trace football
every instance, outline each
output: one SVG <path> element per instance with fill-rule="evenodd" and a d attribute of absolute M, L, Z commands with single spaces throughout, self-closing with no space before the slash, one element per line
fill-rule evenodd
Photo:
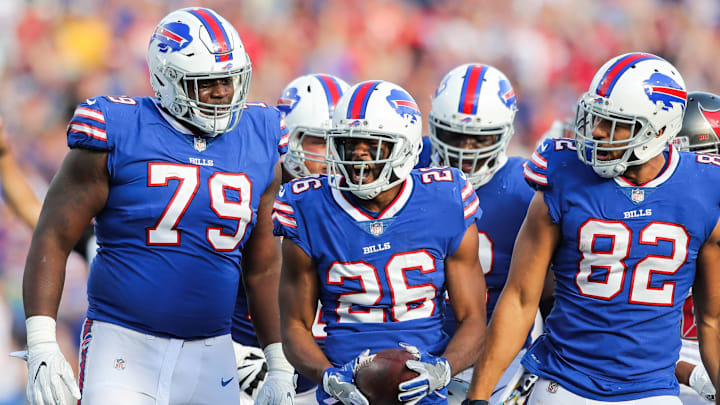
<path fill-rule="evenodd" d="M 413 355 L 402 349 L 385 349 L 370 356 L 370 358 L 358 367 L 355 373 L 355 384 L 372 405 L 393 405 L 402 403 L 398 400 L 398 385 L 403 382 L 418 376 L 418 373 L 406 367 L 405 362 L 414 359 Z"/>

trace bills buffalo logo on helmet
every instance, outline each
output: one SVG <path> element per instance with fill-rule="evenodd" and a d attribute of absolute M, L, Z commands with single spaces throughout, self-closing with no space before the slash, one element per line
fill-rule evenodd
<path fill-rule="evenodd" d="M 662 104 L 661 108 L 666 111 L 673 107 L 672 103 L 679 103 L 683 109 L 685 109 L 687 93 L 678 83 L 668 76 L 657 72 L 651 75 L 650 78 L 643 82 L 645 92 L 650 100 L 657 105 L 661 102 Z"/>
<path fill-rule="evenodd" d="M 415 123 L 420 115 L 420 112 L 418 107 L 408 94 L 402 91 L 395 89 L 394 88 L 386 98 L 388 102 L 393 108 L 395 112 L 403 117 L 410 116 L 411 123 Z"/>
<path fill-rule="evenodd" d="M 191 43 L 193 39 L 190 33 L 189 25 L 179 22 L 171 22 L 157 27 L 151 39 L 151 42 L 157 40 L 160 51 L 164 53 L 169 52 L 175 52 L 183 49 Z"/>
<path fill-rule="evenodd" d="M 436 90 L 434 97 L 438 97 L 447 87 L 448 82 L 450 78 L 450 76 L 446 76 L 442 81 L 439 86 Z"/>
<path fill-rule="evenodd" d="M 282 96 L 278 99 L 276 108 L 281 111 L 285 115 L 291 113 L 300 100 L 301 98 L 298 93 L 298 88 L 292 87 L 282 94 Z"/>
<path fill-rule="evenodd" d="M 503 79 L 499 81 L 499 88 L 498 95 L 500 99 L 507 108 L 514 110 L 516 107 L 516 97 L 514 91 L 509 81 Z"/>

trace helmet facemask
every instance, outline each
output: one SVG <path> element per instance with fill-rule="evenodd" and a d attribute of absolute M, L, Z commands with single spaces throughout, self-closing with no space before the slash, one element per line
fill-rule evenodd
<path fill-rule="evenodd" d="M 241 68 L 227 72 L 197 74 L 181 73 L 170 67 L 164 69 L 165 80 L 173 79 L 172 84 L 175 94 L 169 106 L 164 105 L 167 98 L 160 97 L 164 106 L 178 119 L 194 126 L 211 136 L 215 136 L 230 131 L 236 127 L 243 110 L 249 89 L 252 68 L 248 65 Z M 203 102 L 199 99 L 199 95 L 203 81 L 225 80 L 230 80 L 233 91 L 231 102 L 226 104 L 216 104 Z"/>
<path fill-rule="evenodd" d="M 466 175 L 475 189 L 487 183 L 498 169 L 502 167 L 506 161 L 505 152 L 514 131 L 511 122 L 501 126 L 479 126 L 465 125 L 461 127 L 454 126 L 437 119 L 433 119 L 431 113 L 430 122 L 430 135 L 433 147 L 432 160 L 433 165 L 442 166 L 446 165 L 456 167 Z M 474 148 L 466 148 L 456 145 L 466 143 L 466 139 L 459 140 L 464 136 L 477 137 L 477 142 L 481 144 L 487 144 L 481 140 L 493 139 L 488 146 L 482 146 Z M 456 138 L 457 141 L 450 140 Z"/>
<path fill-rule="evenodd" d="M 371 131 L 353 127 L 341 130 L 332 130 L 328 132 L 326 161 L 328 165 L 328 174 L 333 187 L 342 190 L 346 190 L 365 200 L 373 199 L 382 192 L 388 190 L 405 180 L 405 176 L 399 177 L 394 170 L 402 168 L 410 157 L 417 159 L 417 153 L 409 149 L 411 144 L 404 134 L 386 133 Z M 355 160 L 353 156 L 353 150 L 359 142 L 367 143 L 370 160 Z M 373 176 L 372 180 L 368 182 L 364 181 L 371 172 Z"/>
<path fill-rule="evenodd" d="M 284 160 L 283 164 L 286 170 L 296 178 L 308 176 L 314 174 L 307 166 L 307 162 L 312 162 L 322 164 L 326 163 L 325 159 L 326 151 L 327 129 L 304 126 L 296 126 L 289 135 L 288 142 L 288 152 Z M 306 142 L 321 143 L 325 144 L 322 153 L 310 151 L 303 144 Z"/>
<path fill-rule="evenodd" d="M 612 178 L 623 174 L 629 166 L 641 165 L 649 160 L 657 154 L 641 153 L 648 149 L 647 144 L 654 140 L 662 134 L 661 129 L 654 128 L 651 122 L 644 117 L 621 113 L 612 110 L 611 101 L 593 94 L 587 93 L 579 100 L 576 112 L 575 137 L 578 158 L 584 163 L 590 165 L 597 174 L 605 178 Z M 610 128 L 608 139 L 597 139 L 592 135 L 596 125 L 600 125 L 604 120 Z M 603 157 L 621 150 L 623 155 L 616 159 L 608 159 Z M 629 137 L 618 137 L 618 130 L 623 127 L 629 131 Z"/>

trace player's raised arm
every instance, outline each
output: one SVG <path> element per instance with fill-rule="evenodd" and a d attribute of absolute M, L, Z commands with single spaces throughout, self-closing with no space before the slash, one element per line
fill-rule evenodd
<path fill-rule="evenodd" d="M 4 129 L 4 125 L 2 120 L 0 120 L 0 182 L 5 200 L 8 205 L 26 224 L 32 228 L 36 226 L 41 208 L 41 203 L 37 198 L 31 189 L 23 173 L 9 147 L 7 136 Z"/>
<path fill-rule="evenodd" d="M 456 321 L 458 326 L 443 355 L 449 362 L 452 370 L 455 374 L 472 366 L 479 353 L 485 335 L 486 315 L 484 300 L 485 295 L 477 292 L 485 291 L 486 287 L 478 256 L 478 231 L 474 223 L 467 230 L 458 248 L 446 261 L 446 280 Z"/>
<path fill-rule="evenodd" d="M 700 351 L 703 362 L 711 380 L 717 389 L 720 384 L 718 380 L 720 363 L 720 221 L 710 237 L 702 246 L 698 253 L 698 260 L 695 280 L 693 286 L 693 296 L 698 338 L 700 345 Z"/>
<path fill-rule="evenodd" d="M 475 368 L 468 398 L 473 399 L 489 399 L 493 389 L 504 371 L 521 348 L 533 323 L 542 291 L 546 274 L 551 258 L 559 239 L 559 228 L 551 219 L 542 192 L 537 191 L 531 202 L 527 215 L 516 240 L 508 278 L 488 328 L 486 342 Z"/>
<path fill-rule="evenodd" d="M 75 398 L 80 399 L 80 393 L 71 368 L 60 351 L 55 334 L 55 321 L 64 283 L 66 261 L 70 252 L 81 236 L 93 216 L 104 207 L 108 194 L 107 152 L 73 149 L 68 154 L 51 184 L 35 230 L 27 259 L 23 281 L 23 294 L 27 331 L 29 380 L 27 393 L 30 401 L 51 401 L 64 395 L 61 386 L 65 384 Z"/>

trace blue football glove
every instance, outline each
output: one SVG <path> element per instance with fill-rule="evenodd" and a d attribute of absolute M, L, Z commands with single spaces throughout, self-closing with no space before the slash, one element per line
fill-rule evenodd
<path fill-rule="evenodd" d="M 347 363 L 342 368 L 330 367 L 323 372 L 323 388 L 326 393 L 337 399 L 345 405 L 369 405 L 367 398 L 358 390 L 354 383 L 354 375 L 357 368 L 371 357 L 369 355 L 369 350 L 365 350 L 353 360 Z"/>
<path fill-rule="evenodd" d="M 447 386 L 450 382 L 451 378 L 451 370 L 449 362 L 445 358 L 431 355 L 425 352 L 421 352 L 417 347 L 403 343 L 399 343 L 402 348 L 413 355 L 416 360 L 408 360 L 405 365 L 410 369 L 419 373 L 419 376 L 399 384 L 399 392 L 398 399 L 405 404 L 411 405 L 415 404 L 428 395 Z"/>

